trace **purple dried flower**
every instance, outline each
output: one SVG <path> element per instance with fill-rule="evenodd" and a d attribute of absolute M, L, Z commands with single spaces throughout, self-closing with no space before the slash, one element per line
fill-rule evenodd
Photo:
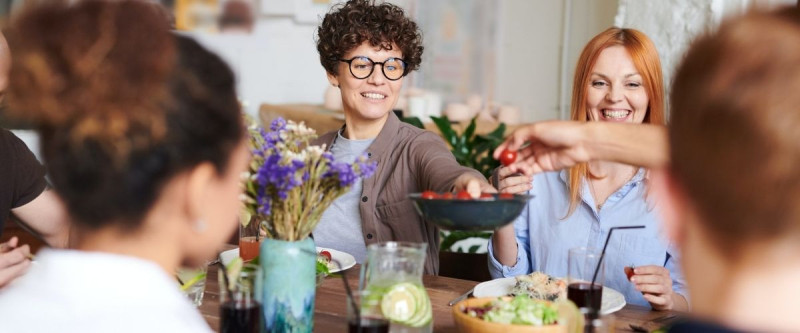
<path fill-rule="evenodd" d="M 278 117 L 271 122 L 270 129 L 271 131 L 276 132 L 285 129 L 286 125 L 286 121 L 281 117 Z"/>

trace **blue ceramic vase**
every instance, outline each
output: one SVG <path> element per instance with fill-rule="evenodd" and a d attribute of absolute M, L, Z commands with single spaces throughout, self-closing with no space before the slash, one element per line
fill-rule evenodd
<path fill-rule="evenodd" d="M 316 249 L 313 239 L 307 238 L 300 241 L 286 241 L 270 239 L 264 239 L 260 248 L 260 264 L 264 273 L 263 294 L 263 306 L 267 332 L 312 332 L 313 326 L 313 315 L 316 286 Z"/>

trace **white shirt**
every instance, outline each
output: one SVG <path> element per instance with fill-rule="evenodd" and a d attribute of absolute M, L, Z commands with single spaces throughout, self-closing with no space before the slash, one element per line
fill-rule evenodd
<path fill-rule="evenodd" d="M 180 291 L 176 280 L 153 262 L 133 257 L 97 252 L 44 249 L 37 256 L 37 261 L 26 274 L 0 291 L 0 332 L 111 332 L 115 333 L 140 332 L 212 332 L 200 313 Z"/>

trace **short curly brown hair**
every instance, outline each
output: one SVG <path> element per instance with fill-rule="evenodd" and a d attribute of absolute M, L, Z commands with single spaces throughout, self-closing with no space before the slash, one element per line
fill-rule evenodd
<path fill-rule="evenodd" d="M 403 9 L 390 3 L 382 3 L 378 4 L 373 0 L 351 0 L 346 3 L 335 6 L 325 16 L 317 32 L 317 49 L 320 55 L 320 62 L 329 74 L 338 75 L 337 66 L 344 54 L 367 41 L 373 46 L 379 46 L 383 49 L 391 50 L 395 44 L 402 53 L 403 60 L 407 63 L 406 73 L 418 69 L 420 64 L 423 51 L 422 40 L 422 35 L 416 22 L 407 17 Z"/>

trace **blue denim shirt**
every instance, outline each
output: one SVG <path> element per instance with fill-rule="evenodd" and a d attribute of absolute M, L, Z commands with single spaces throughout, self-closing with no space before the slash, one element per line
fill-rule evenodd
<path fill-rule="evenodd" d="M 606 275 L 604 285 L 621 292 L 625 297 L 627 303 L 645 306 L 650 305 L 628 280 L 624 272 L 624 266 L 660 265 L 669 269 L 673 282 L 673 290 L 688 299 L 684 276 L 679 267 L 679 257 L 673 246 L 667 242 L 659 230 L 660 222 L 654 209 L 645 201 L 644 169 L 640 169 L 632 179 L 609 197 L 600 211 L 596 210 L 594 200 L 585 181 L 582 187 L 581 201 L 572 215 L 565 219 L 569 206 L 569 194 L 566 171 L 541 173 L 534 176 L 533 189 L 528 192 L 534 196 L 514 223 L 518 251 L 516 264 L 512 267 L 504 266 L 495 258 L 490 239 L 489 246 L 489 270 L 492 278 L 509 277 L 541 271 L 557 277 L 567 277 L 568 249 L 576 247 L 588 247 L 602 249 L 610 228 L 615 226 L 646 225 L 646 229 L 616 230 L 610 240 L 605 254 Z"/>

